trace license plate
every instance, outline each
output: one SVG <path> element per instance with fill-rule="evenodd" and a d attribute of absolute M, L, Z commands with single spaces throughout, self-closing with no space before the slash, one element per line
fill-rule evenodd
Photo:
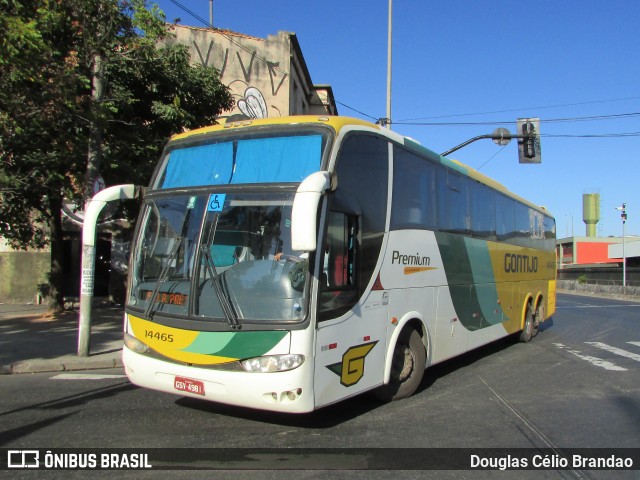
<path fill-rule="evenodd" d="M 187 378 L 183 377 L 175 377 L 174 382 L 174 387 L 176 390 L 200 395 L 205 395 L 204 383 L 201 381 Z"/>

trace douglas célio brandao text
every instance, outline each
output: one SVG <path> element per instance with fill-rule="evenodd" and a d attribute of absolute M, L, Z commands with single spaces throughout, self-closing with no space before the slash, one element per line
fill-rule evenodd
<path fill-rule="evenodd" d="M 634 458 L 619 456 L 612 454 L 600 457 L 596 456 L 586 456 L 579 454 L 575 454 L 564 456 L 556 454 L 536 454 L 521 456 L 516 455 L 494 456 L 485 456 L 474 454 L 470 456 L 470 469 L 499 470 L 524 469 L 602 469 L 606 470 L 621 469 L 630 469 L 639 468 L 634 465 Z"/>

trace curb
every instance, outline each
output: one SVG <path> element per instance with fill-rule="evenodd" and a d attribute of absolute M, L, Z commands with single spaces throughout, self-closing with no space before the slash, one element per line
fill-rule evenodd
<path fill-rule="evenodd" d="M 38 373 L 73 371 L 116 368 L 123 367 L 121 356 L 115 358 L 97 358 L 93 359 L 89 358 L 85 359 L 79 357 L 66 360 L 46 361 L 31 360 L 8 365 L 0 365 L 0 375 L 5 374 L 15 374 Z"/>
<path fill-rule="evenodd" d="M 571 290 L 564 288 L 557 288 L 557 293 L 580 296 L 593 297 L 608 299 L 612 299 L 623 300 L 634 302 L 640 302 L 640 296 L 638 295 L 607 293 L 601 292 L 582 290 L 575 289 Z"/>

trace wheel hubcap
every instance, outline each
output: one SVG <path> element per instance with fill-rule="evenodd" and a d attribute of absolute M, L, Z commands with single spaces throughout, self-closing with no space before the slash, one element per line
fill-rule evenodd
<path fill-rule="evenodd" d="M 413 370 L 414 366 L 414 358 L 411 351 L 409 347 L 405 347 L 402 360 L 402 368 L 399 375 L 399 378 L 401 382 L 409 378 Z"/>

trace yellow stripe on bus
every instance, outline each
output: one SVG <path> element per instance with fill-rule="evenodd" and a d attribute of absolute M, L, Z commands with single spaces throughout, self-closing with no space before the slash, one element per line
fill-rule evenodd
<path fill-rule="evenodd" d="M 203 365 L 210 365 L 228 363 L 238 359 L 233 358 L 183 351 L 186 348 L 191 345 L 201 332 L 179 329 L 165 326 L 130 315 L 128 317 L 133 333 L 136 338 L 149 346 L 154 350 L 167 357 L 178 361 Z"/>
<path fill-rule="evenodd" d="M 438 269 L 436 268 L 438 267 L 404 267 L 404 275 L 408 275 L 425 271 Z"/>

